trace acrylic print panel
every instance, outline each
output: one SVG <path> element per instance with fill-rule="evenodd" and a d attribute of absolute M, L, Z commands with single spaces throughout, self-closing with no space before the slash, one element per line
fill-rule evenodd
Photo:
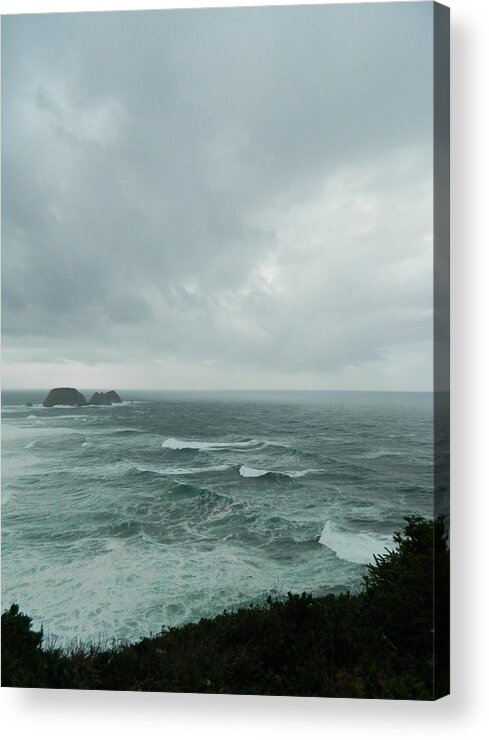
<path fill-rule="evenodd" d="M 448 572 L 449 446 L 449 9 L 432 2 L 394 3 L 12 16 L 2 18 L 2 240 L 3 244 L 2 549 L 2 679 L 5 686 L 431 700 L 449 691 Z"/>

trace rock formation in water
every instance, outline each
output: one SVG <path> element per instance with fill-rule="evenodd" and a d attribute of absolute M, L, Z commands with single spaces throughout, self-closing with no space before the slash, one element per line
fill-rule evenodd
<path fill-rule="evenodd" d="M 94 405 L 111 405 L 114 403 L 122 403 L 120 396 L 113 390 L 106 393 L 104 392 L 95 392 L 90 399 L 89 404 Z"/>
<path fill-rule="evenodd" d="M 74 388 L 53 388 L 43 402 L 43 406 L 50 407 L 57 405 L 68 405 L 77 406 L 86 405 L 87 401 L 84 395 Z M 120 404 L 122 401 L 118 393 L 113 390 L 106 392 L 94 392 L 88 403 L 90 405 L 112 405 L 113 403 Z M 32 402 L 27 402 L 25 406 L 32 406 Z"/>
<path fill-rule="evenodd" d="M 79 406 L 86 405 L 86 397 L 74 388 L 53 388 L 48 394 L 43 403 L 43 407 L 50 407 L 58 405 L 62 405 Z"/>
<path fill-rule="evenodd" d="M 33 407 L 33 402 L 31 401 L 27 401 L 25 405 L 27 407 Z"/>
<path fill-rule="evenodd" d="M 111 405 L 111 401 L 107 399 L 105 393 L 95 392 L 92 396 L 89 401 L 89 405 Z"/>
<path fill-rule="evenodd" d="M 121 397 L 120 397 L 118 393 L 113 390 L 110 391 L 106 393 L 105 392 L 106 399 L 107 398 L 114 404 L 118 404 L 122 403 Z"/>

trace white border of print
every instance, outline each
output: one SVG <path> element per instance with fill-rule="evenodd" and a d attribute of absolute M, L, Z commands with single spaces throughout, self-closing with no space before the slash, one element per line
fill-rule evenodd
<path fill-rule="evenodd" d="M 345 699 L 319 699 L 216 696 L 4 689 L 0 690 L 0 709 L 4 733 L 14 738 L 86 740 L 89 736 L 128 740 L 148 733 L 175 738 L 198 736 L 200 740 L 242 740 L 252 738 L 340 737 L 379 740 L 384 737 L 400 740 L 414 736 L 449 739 L 459 737 L 461 732 L 474 739 L 482 737 L 487 701 L 487 670 L 489 663 L 487 617 L 488 607 L 486 559 L 489 521 L 489 502 L 486 467 L 489 411 L 487 384 L 489 353 L 487 343 L 489 240 L 487 212 L 487 189 L 489 110 L 487 83 L 489 76 L 489 3 L 485 0 L 451 0 L 452 46 L 452 502 L 453 634 L 452 696 L 437 702 L 358 701 Z M 0 13 L 7 13 L 220 6 L 264 4 L 253 0 L 240 3 L 231 0 L 158 2 L 123 0 L 0 0 Z M 271 0 L 267 4 L 285 4 Z"/>

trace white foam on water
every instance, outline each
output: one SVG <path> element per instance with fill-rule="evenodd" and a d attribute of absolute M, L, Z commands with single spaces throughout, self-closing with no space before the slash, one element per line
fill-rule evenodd
<path fill-rule="evenodd" d="M 78 407 L 71 404 L 64 404 L 66 405 L 60 404 L 54 404 L 53 406 L 45 407 L 44 406 L 41 408 L 49 409 L 47 408 L 66 409 L 70 409 Z"/>
<path fill-rule="evenodd" d="M 171 476 L 176 475 L 189 475 L 210 472 L 219 472 L 228 470 L 233 466 L 225 465 L 218 465 L 214 466 L 193 468 L 174 468 L 172 467 L 160 469 L 156 469 L 148 467 L 136 466 L 136 469 L 141 472 L 150 472 L 162 475 L 167 475 Z"/>
<path fill-rule="evenodd" d="M 35 441 L 31 441 L 25 445 L 24 449 L 30 449 L 34 447 L 36 443 Z"/>
<path fill-rule="evenodd" d="M 292 478 L 299 478 L 304 477 L 310 474 L 322 473 L 326 470 L 318 468 L 316 469 L 308 469 L 301 471 L 284 471 L 284 474 Z"/>
<path fill-rule="evenodd" d="M 231 448 L 238 449 L 275 445 L 277 443 L 257 440 L 256 439 L 240 441 L 226 442 L 208 442 L 196 440 L 182 440 L 175 438 L 168 438 L 161 444 L 162 448 L 174 450 L 183 450 L 187 449 L 196 450 L 218 450 Z"/>
<path fill-rule="evenodd" d="M 24 440 L 25 444 L 34 437 L 40 440 L 49 440 L 57 437 L 61 437 L 65 438 L 78 433 L 61 427 L 52 427 L 45 425 L 40 421 L 36 424 L 28 424 L 22 423 L 26 420 L 21 420 L 21 423 L 14 424 L 5 422 L 2 426 L 2 436 L 3 442 L 20 441 Z"/>
<path fill-rule="evenodd" d="M 219 511 L 211 512 L 208 516 L 208 521 L 221 521 L 228 518 L 232 513 L 232 509 L 229 507 L 226 508 Z"/>
<path fill-rule="evenodd" d="M 2 507 L 4 507 L 12 502 L 12 494 L 10 490 L 8 490 L 4 487 L 3 487 L 1 495 L 1 499 Z"/>
<path fill-rule="evenodd" d="M 50 414 L 48 418 L 47 416 L 46 418 L 51 419 L 61 419 L 65 420 L 78 419 L 85 419 L 92 418 L 92 416 L 91 415 L 83 414 L 62 414 L 54 415 Z"/>
<path fill-rule="evenodd" d="M 239 470 L 240 475 L 245 478 L 258 477 L 262 477 L 269 474 L 279 475 L 291 478 L 300 478 L 312 473 L 316 473 L 323 472 L 323 469 L 309 469 L 302 471 L 284 471 L 256 469 L 248 466 L 242 465 Z"/>
<path fill-rule="evenodd" d="M 378 459 L 384 457 L 397 457 L 402 456 L 403 453 L 383 448 L 380 449 L 367 451 L 357 455 L 351 456 L 357 459 Z"/>
<path fill-rule="evenodd" d="M 157 634 L 163 624 L 176 624 L 214 614 L 243 599 L 251 601 L 260 593 L 267 593 L 274 584 L 275 574 L 261 558 L 243 557 L 242 551 L 231 548 L 223 542 L 216 542 L 213 547 L 203 549 L 200 542 L 195 540 L 177 548 L 154 543 L 151 539 L 138 535 L 129 539 L 111 538 L 86 538 L 74 548 L 63 548 L 55 558 L 40 562 L 39 554 L 28 547 L 6 558 L 2 610 L 17 602 L 34 620 L 34 628 L 39 629 L 42 622 L 46 636 L 58 636 L 60 644 L 67 644 L 74 638 L 97 640 L 99 637 L 137 639 L 152 632 Z M 299 590 L 301 579 L 286 581 L 286 588 Z M 184 606 L 178 615 L 171 607 L 176 604 Z M 72 565 L 76 553 L 77 568 Z"/>
<path fill-rule="evenodd" d="M 341 531 L 334 527 L 331 521 L 326 520 L 322 533 L 319 539 L 319 543 L 331 549 L 340 559 L 359 564 L 365 564 L 374 562 L 374 555 L 382 554 L 385 548 L 392 545 L 393 541 L 391 537 L 381 535 L 371 532 L 357 533 L 357 534 Z"/>
<path fill-rule="evenodd" d="M 245 478 L 252 477 L 261 477 L 267 475 L 270 471 L 266 470 L 256 469 L 242 465 L 239 470 L 240 475 Z"/>

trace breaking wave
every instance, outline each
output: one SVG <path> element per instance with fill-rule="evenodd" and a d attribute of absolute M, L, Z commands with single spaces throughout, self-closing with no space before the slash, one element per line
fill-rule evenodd
<path fill-rule="evenodd" d="M 228 465 L 216 465 L 214 466 L 203 467 L 185 468 L 170 467 L 166 468 L 158 469 L 140 466 L 136 466 L 137 470 L 142 473 L 151 473 L 164 476 L 185 475 L 190 475 L 208 472 L 219 472 L 228 470 L 232 467 Z"/>
<path fill-rule="evenodd" d="M 175 438 L 167 438 L 161 445 L 163 449 L 178 450 L 196 450 L 200 451 L 211 450 L 219 450 L 234 449 L 236 450 L 254 448 L 261 448 L 269 446 L 282 446 L 274 442 L 254 439 L 248 440 L 220 442 L 216 441 L 208 442 L 196 440 L 183 440 Z"/>
<path fill-rule="evenodd" d="M 263 477 L 267 476 L 272 477 L 284 477 L 293 479 L 296 478 L 301 478 L 309 474 L 325 472 L 321 469 L 311 469 L 300 471 L 277 471 L 257 469 L 243 465 L 242 464 L 238 471 L 243 478 Z"/>
<path fill-rule="evenodd" d="M 356 534 L 348 532 L 342 531 L 335 527 L 329 519 L 325 524 L 321 535 L 319 539 L 319 543 L 331 549 L 340 559 L 359 564 L 366 564 L 374 561 L 374 555 L 381 553 L 385 547 L 392 545 L 392 537 L 384 536 L 371 532 L 365 532 Z"/>

